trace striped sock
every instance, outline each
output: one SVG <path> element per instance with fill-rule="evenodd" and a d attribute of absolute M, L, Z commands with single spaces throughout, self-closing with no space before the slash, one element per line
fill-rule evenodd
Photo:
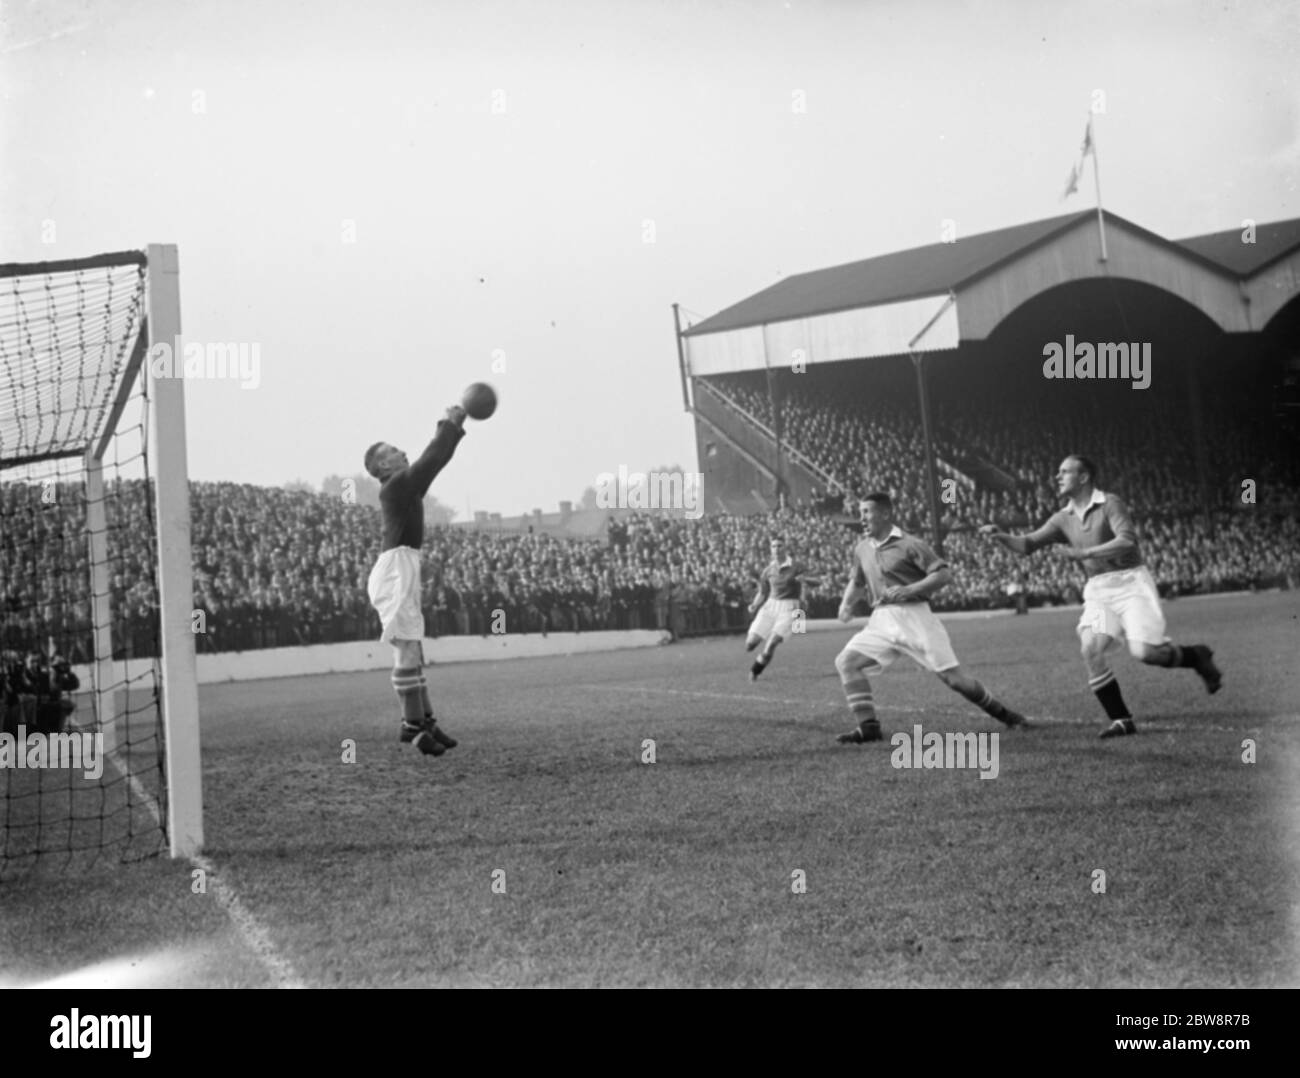
<path fill-rule="evenodd" d="M 422 679 L 418 668 L 399 668 L 393 670 L 391 679 L 394 690 L 398 697 L 404 721 L 418 724 L 424 715 L 420 689 Z"/>
<path fill-rule="evenodd" d="M 427 682 L 422 672 L 419 674 L 419 680 L 420 696 L 423 707 L 425 718 L 433 718 L 433 712 L 427 686 Z"/>
<path fill-rule="evenodd" d="M 878 726 L 878 720 L 874 711 L 873 696 L 869 681 L 864 677 L 856 677 L 844 682 L 843 686 L 848 706 L 854 718 L 864 730 L 871 726 Z"/>
<path fill-rule="evenodd" d="M 1124 702 L 1117 680 L 1109 668 L 1102 673 L 1089 678 L 1089 686 L 1105 710 L 1108 717 L 1113 720 L 1132 717 Z"/>

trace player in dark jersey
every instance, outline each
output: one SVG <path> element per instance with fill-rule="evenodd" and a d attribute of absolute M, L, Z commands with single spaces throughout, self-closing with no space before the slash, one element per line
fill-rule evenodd
<path fill-rule="evenodd" d="M 865 590 L 871 602 L 872 613 L 867 625 L 848 642 L 835 660 L 849 709 L 859 725 L 838 737 L 838 743 L 859 744 L 883 739 L 867 675 L 885 671 L 899 655 L 906 655 L 933 673 L 949 687 L 1010 728 L 1029 726 L 1023 716 L 1000 703 L 979 680 L 962 670 L 942 622 L 931 610 L 927 599 L 952 581 L 951 569 L 926 543 L 894 526 L 892 501 L 887 493 L 869 493 L 860 505 L 865 538 L 855 546 L 851 575 L 839 609 L 840 621 L 851 622 L 853 605 Z"/>
<path fill-rule="evenodd" d="M 757 615 L 749 627 L 745 651 L 751 652 L 766 639 L 765 646 L 751 666 L 750 679 L 755 681 L 770 662 L 776 648 L 793 631 L 801 608 L 802 584 L 815 585 L 820 581 L 805 576 L 805 569 L 790 557 L 785 541 L 776 537 L 770 544 L 772 560 L 761 574 L 758 592 L 747 610 Z"/>
<path fill-rule="evenodd" d="M 382 638 L 394 647 L 393 687 L 400 701 L 402 716 L 400 741 L 414 744 L 423 754 L 438 756 L 458 743 L 439 727 L 434 716 L 423 671 L 422 641 L 426 632 L 421 605 L 420 554 L 424 536 L 424 498 L 432 482 L 451 459 L 464 431 L 465 410 L 454 405 L 438 423 L 435 436 L 415 463 L 411 463 L 404 452 L 385 442 L 376 443 L 367 450 L 364 461 L 367 472 L 379 480 L 383 535 L 382 551 L 368 579 L 368 594 L 382 621 Z"/>
<path fill-rule="evenodd" d="M 1058 466 L 1058 492 L 1070 501 L 1037 530 L 1022 536 L 1009 535 L 991 524 L 983 526 L 980 532 L 1021 556 L 1054 544 L 1067 544 L 1064 556 L 1080 563 L 1088 578 L 1084 590 L 1084 608 L 1077 629 L 1091 688 L 1111 721 L 1099 736 L 1106 738 L 1136 733 L 1136 727 L 1105 654 L 1121 633 L 1126 639 L 1131 655 L 1144 663 L 1157 666 L 1193 668 L 1211 694 L 1218 692 L 1223 676 L 1213 661 L 1213 652 L 1204 644 L 1180 646 L 1170 642 L 1156 586 L 1141 557 L 1134 525 L 1124 501 L 1096 488 L 1097 467 L 1086 457 L 1071 454 Z"/>

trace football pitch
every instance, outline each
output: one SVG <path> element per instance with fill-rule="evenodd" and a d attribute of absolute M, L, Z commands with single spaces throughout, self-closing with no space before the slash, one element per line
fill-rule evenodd
<path fill-rule="evenodd" d="M 396 703 L 385 672 L 207 686 L 201 692 L 207 848 L 199 865 L 162 858 L 77 873 L 38 871 L 0 882 L 0 982 L 31 983 L 108 962 L 104 976 L 135 984 L 214 986 L 951 986 L 1201 987 L 1300 985 L 1300 605 L 1294 592 L 1166 603 L 1173 639 L 1211 644 L 1226 680 L 1213 698 L 1190 671 L 1145 668 L 1122 653 L 1113 662 L 1140 733 L 1101 742 L 1102 710 L 1088 691 L 1073 631 L 1077 610 L 946 622 L 962 665 L 1037 725 L 1008 732 L 905 658 L 873 682 L 885 742 L 839 747 L 834 736 L 850 726 L 832 659 L 852 629 L 792 637 L 756 684 L 738 637 L 605 654 L 433 667 L 428 677 L 437 712 L 461 746 L 434 760 L 397 743 Z M 998 774 L 985 780 L 976 769 L 895 769 L 891 734 L 998 731 Z"/>

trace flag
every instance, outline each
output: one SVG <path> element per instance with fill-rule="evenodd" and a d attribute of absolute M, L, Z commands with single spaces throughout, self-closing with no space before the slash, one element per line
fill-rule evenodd
<path fill-rule="evenodd" d="M 1077 191 L 1078 186 L 1079 174 L 1077 166 L 1072 166 L 1065 191 L 1062 196 L 1062 201 Z"/>
<path fill-rule="evenodd" d="M 1092 122 L 1091 116 L 1085 130 L 1085 136 L 1082 144 L 1078 163 L 1072 167 L 1065 190 L 1062 196 L 1062 201 L 1077 191 L 1084 160 L 1089 154 L 1094 152 L 1092 136 Z"/>

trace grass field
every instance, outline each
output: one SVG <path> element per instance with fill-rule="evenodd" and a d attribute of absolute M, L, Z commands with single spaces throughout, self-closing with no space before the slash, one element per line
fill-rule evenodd
<path fill-rule="evenodd" d="M 895 770 L 890 745 L 836 746 L 833 736 L 849 726 L 831 660 L 850 630 L 794 637 L 756 685 L 738 639 L 695 641 L 652 650 L 433 668 L 429 681 L 445 725 L 462 746 L 435 760 L 396 742 L 396 706 L 384 672 L 215 686 L 202 689 L 208 888 L 195 894 L 194 865 L 158 859 L 79 874 L 34 872 L 0 884 L 0 981 L 28 983 L 99 962 L 118 962 L 109 976 L 140 984 L 366 986 L 468 985 L 1267 986 L 1300 984 L 1300 602 L 1286 593 L 1167 604 L 1174 639 L 1211 642 L 1225 673 L 1224 691 L 1211 699 L 1191 672 L 1148 669 L 1121 655 L 1114 663 L 1141 733 L 1102 743 L 1100 709 L 1087 690 L 1069 612 L 948 622 L 957 656 L 998 695 L 1038 721 L 1035 729 L 1000 734 L 998 778 L 984 781 L 974 770 Z M 906 659 L 875 682 L 885 732 L 997 730 L 994 723 Z M 641 763 L 645 739 L 654 739 L 656 763 Z M 1242 762 L 1246 738 L 1256 742 L 1256 763 Z M 343 763 L 345 739 L 355 739 L 356 762 Z"/>

